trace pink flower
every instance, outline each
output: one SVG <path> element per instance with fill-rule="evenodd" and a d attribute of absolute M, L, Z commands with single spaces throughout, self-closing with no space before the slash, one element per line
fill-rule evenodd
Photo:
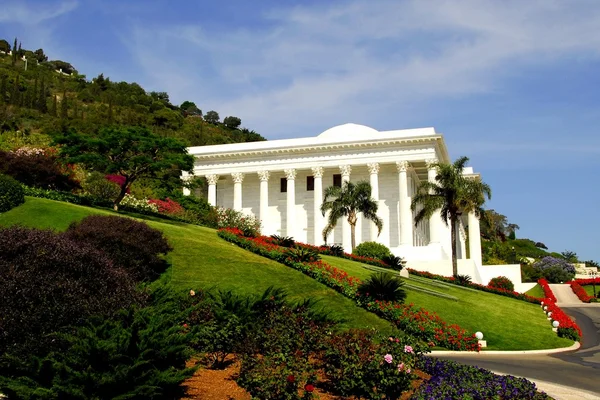
<path fill-rule="evenodd" d="M 389 364 L 391 364 L 393 359 L 392 355 L 391 354 L 387 354 L 384 356 L 384 360 Z"/>
<path fill-rule="evenodd" d="M 409 345 L 405 345 L 404 348 L 404 352 L 407 353 L 414 353 L 412 346 Z"/>
<path fill-rule="evenodd" d="M 404 363 L 401 363 L 397 365 L 398 372 L 401 372 L 404 368 Z"/>
<path fill-rule="evenodd" d="M 390 342 L 391 341 L 394 341 L 394 338 L 393 337 L 389 337 Z"/>
<path fill-rule="evenodd" d="M 409 368 L 405 371 L 409 374 L 411 373 L 411 369 Z"/>

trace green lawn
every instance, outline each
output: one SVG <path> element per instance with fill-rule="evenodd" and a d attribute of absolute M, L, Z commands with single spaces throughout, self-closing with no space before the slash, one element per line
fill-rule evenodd
<path fill-rule="evenodd" d="M 589 296 L 595 296 L 593 295 L 600 293 L 600 285 L 596 284 L 598 285 L 595 285 L 595 293 L 594 292 L 594 286 L 592 285 L 586 285 L 582 286 L 586 292 Z"/>
<path fill-rule="evenodd" d="M 352 301 L 301 273 L 283 265 L 243 250 L 219 238 L 213 229 L 159 219 L 149 220 L 143 217 L 149 225 L 163 231 L 174 249 L 168 256 L 172 266 L 168 274 L 171 286 L 180 289 L 192 289 L 216 287 L 226 290 L 233 290 L 241 294 L 260 294 L 271 285 L 284 288 L 289 294 L 292 300 L 311 298 L 319 300 L 319 304 L 333 316 L 345 320 L 341 327 L 369 328 L 374 327 L 382 331 L 389 331 L 391 327 L 390 323 L 354 305 Z M 61 231 L 66 229 L 70 223 L 92 214 L 115 215 L 113 211 L 86 207 L 44 199 L 26 197 L 26 204 L 0 215 L 0 225 L 7 226 L 17 224 L 29 227 L 50 228 Z"/>
<path fill-rule="evenodd" d="M 449 323 L 457 324 L 462 327 L 473 332 L 478 331 L 483 332 L 490 350 L 511 350 L 540 349 L 562 347 L 571 345 L 572 341 L 557 337 L 541 310 L 539 306 L 522 301 L 480 291 L 466 290 L 460 287 L 441 287 L 425 285 L 415 280 L 408 279 L 407 283 L 423 287 L 457 297 L 459 302 L 449 300 L 413 290 L 407 289 L 407 303 L 413 303 L 437 314 Z M 321 257 L 328 263 L 346 271 L 351 275 L 364 279 L 373 273 L 357 262 L 330 256 Z"/>
<path fill-rule="evenodd" d="M 542 288 L 539 284 L 536 284 L 533 288 L 526 292 L 527 295 L 538 298 L 542 298 L 542 300 L 545 296 L 545 294 Z"/>

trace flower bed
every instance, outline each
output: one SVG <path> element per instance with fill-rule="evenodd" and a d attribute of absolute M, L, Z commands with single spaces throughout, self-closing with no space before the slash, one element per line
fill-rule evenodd
<path fill-rule="evenodd" d="M 391 268 L 386 263 L 378 259 L 370 257 L 359 256 L 354 254 L 344 252 L 340 254 L 334 253 L 329 246 L 316 246 L 304 243 L 299 242 L 295 242 L 295 246 L 313 250 L 320 254 L 334 256 L 350 260 L 380 267 L 385 268 Z"/>
<path fill-rule="evenodd" d="M 572 281 L 570 282 L 569 283 L 571 288 L 575 294 L 582 302 L 589 303 L 596 300 L 595 297 L 588 295 L 584 288 L 576 281 Z"/>
<path fill-rule="evenodd" d="M 418 276 L 441 281 L 471 288 L 516 299 L 539 305 L 540 299 L 521 293 L 500 288 L 492 287 L 474 283 L 467 283 L 461 284 L 457 283 L 454 277 L 447 277 L 427 272 L 419 271 L 408 268 L 408 273 Z"/>
<path fill-rule="evenodd" d="M 240 229 L 225 228 L 218 231 L 218 235 L 224 239 L 252 252 L 279 262 L 298 270 L 356 301 L 358 305 L 372 312 L 393 323 L 405 332 L 433 345 L 437 345 L 452 350 L 460 350 L 479 351 L 479 344 L 474 335 L 456 325 L 449 325 L 435 314 L 413 305 L 407 305 L 396 302 L 384 302 L 375 300 L 368 296 L 358 293 L 357 289 L 361 282 L 358 278 L 349 275 L 345 272 L 322 261 L 296 262 L 286 253 L 287 249 L 276 245 L 272 238 L 263 236 L 253 237 L 244 237 Z"/>
<path fill-rule="evenodd" d="M 550 313 L 551 321 L 558 321 L 559 325 L 557 330 L 558 336 L 569 338 L 576 341 L 580 340 L 582 333 L 579 327 L 568 315 L 563 312 L 561 308 L 556 305 L 557 300 L 552 291 L 546 279 L 542 278 L 537 283 L 543 288 L 546 298 L 540 303 L 546 313 Z"/>
<path fill-rule="evenodd" d="M 524 399 L 543 400 L 551 398 L 542 392 L 538 392 L 534 383 L 524 378 L 519 378 L 508 375 L 497 375 L 487 370 L 450 361 L 440 360 L 429 357 L 420 357 L 417 362 L 417 367 L 431 376 L 430 380 L 418 388 L 411 398 L 416 400 L 443 399 Z"/>

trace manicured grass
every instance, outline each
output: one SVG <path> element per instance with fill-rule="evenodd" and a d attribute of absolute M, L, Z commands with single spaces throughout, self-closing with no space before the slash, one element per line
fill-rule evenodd
<path fill-rule="evenodd" d="M 298 271 L 246 251 L 219 238 L 213 229 L 159 219 L 149 220 L 143 217 L 149 225 L 162 231 L 175 249 L 167 256 L 173 267 L 167 273 L 173 287 L 179 289 L 194 289 L 214 287 L 225 290 L 232 290 L 240 294 L 260 294 L 270 286 L 281 287 L 287 291 L 291 300 L 311 298 L 319 301 L 319 305 L 336 318 L 343 319 L 342 328 L 368 328 L 373 327 L 386 332 L 391 329 L 390 323 L 358 307 L 349 299 L 319 283 Z M 70 223 L 92 214 L 115 215 L 113 211 L 86 207 L 44 199 L 27 197 L 25 204 L 10 211 L 0 215 L 0 225 L 6 226 L 20 224 L 28 227 L 49 228 L 61 231 L 66 229 Z"/>
<path fill-rule="evenodd" d="M 412 303 L 434 312 L 449 323 L 456 324 L 473 332 L 482 331 L 490 350 L 512 350 L 541 349 L 563 347 L 571 345 L 572 341 L 558 337 L 551 329 L 550 325 L 538 306 L 522 301 L 481 291 L 471 291 L 463 290 L 459 287 L 444 289 L 421 284 L 414 280 L 408 280 L 411 284 L 421 286 L 448 294 L 459 298 L 458 302 L 451 301 L 424 293 L 406 289 L 407 293 L 406 303 Z M 357 262 L 330 256 L 322 256 L 324 261 L 364 280 L 372 273 Z"/>
<path fill-rule="evenodd" d="M 542 288 L 539 284 L 536 284 L 533 288 L 526 292 L 527 295 L 538 298 L 544 298 L 545 296 L 544 292 Z"/>
<path fill-rule="evenodd" d="M 583 286 L 582 286 L 588 295 L 593 297 L 594 295 L 594 286 L 592 285 L 585 285 Z M 600 285 L 597 284 L 595 288 L 595 290 L 596 294 L 600 293 Z"/>

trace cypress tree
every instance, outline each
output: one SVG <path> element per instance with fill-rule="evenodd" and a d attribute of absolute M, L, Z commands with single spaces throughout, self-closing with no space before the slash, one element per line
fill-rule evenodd
<path fill-rule="evenodd" d="M 52 116 L 57 117 L 58 112 L 57 107 L 57 98 L 56 94 L 54 94 L 53 99 L 52 107 L 50 112 Z"/>
<path fill-rule="evenodd" d="M 36 75 L 35 77 L 33 91 L 31 94 L 28 105 L 30 109 L 36 109 L 38 104 L 37 100 L 38 90 L 38 76 Z"/>
<path fill-rule="evenodd" d="M 67 99 L 66 90 L 63 90 L 63 95 L 61 103 L 61 119 L 66 120 L 68 117 L 68 106 Z"/>
<path fill-rule="evenodd" d="M 48 111 L 46 99 L 46 94 L 44 77 L 42 76 L 38 101 L 38 110 L 42 113 L 47 113 Z"/>
<path fill-rule="evenodd" d="M 20 83 L 19 85 L 20 76 L 18 73 L 17 75 L 14 82 L 13 89 L 11 95 L 11 104 L 18 106 L 20 105 L 20 93 L 19 89 Z"/>
<path fill-rule="evenodd" d="M 5 102 L 6 104 L 7 81 L 7 77 L 6 75 L 2 75 L 0 82 L 0 103 L 4 104 Z"/>
<path fill-rule="evenodd" d="M 13 46 L 11 58 L 12 64 L 13 67 L 16 63 L 17 57 L 17 51 L 18 53 L 17 46 L 17 38 L 15 37 Z"/>

